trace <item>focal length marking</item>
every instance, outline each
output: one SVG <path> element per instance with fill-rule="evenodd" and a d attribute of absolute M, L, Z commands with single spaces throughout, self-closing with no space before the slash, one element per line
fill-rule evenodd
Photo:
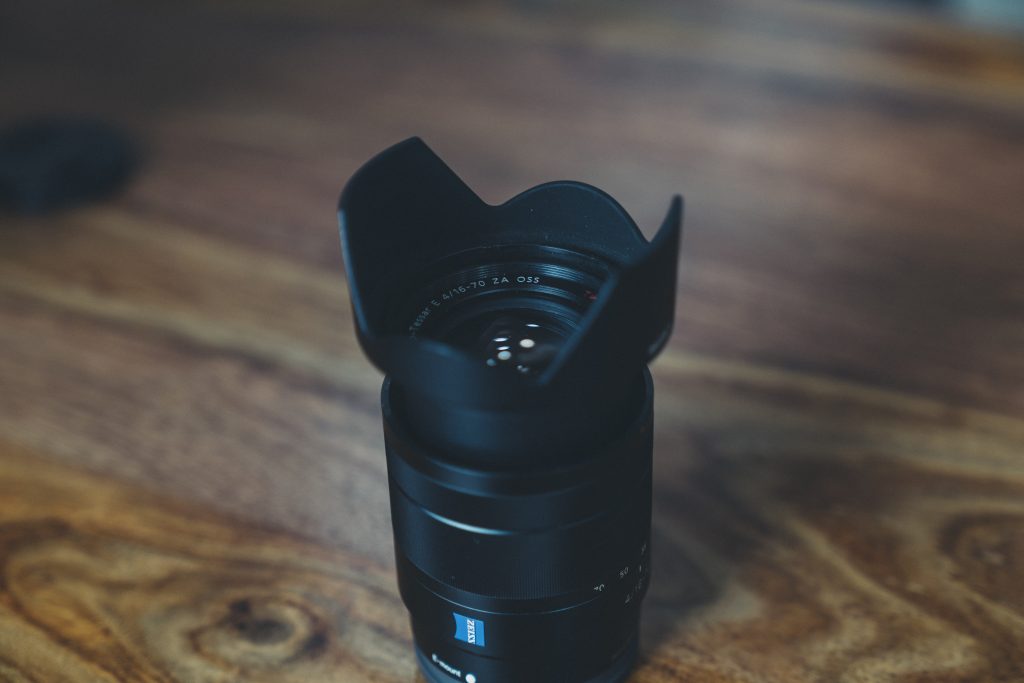
<path fill-rule="evenodd" d="M 510 274 L 504 273 L 499 275 L 480 277 L 469 280 L 457 285 L 435 293 L 420 310 L 408 328 L 408 334 L 415 338 L 433 311 L 446 305 L 464 295 L 476 291 L 520 285 L 536 285 L 542 283 L 542 276 L 522 273 Z"/>

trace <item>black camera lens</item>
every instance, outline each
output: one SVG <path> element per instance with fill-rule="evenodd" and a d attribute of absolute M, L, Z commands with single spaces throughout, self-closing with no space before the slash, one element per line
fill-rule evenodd
<path fill-rule="evenodd" d="M 600 264 L 562 250 L 540 249 L 533 254 L 535 259 L 548 259 L 540 262 L 502 262 L 462 269 L 441 278 L 428 287 L 429 301 L 418 300 L 406 315 L 415 324 L 417 315 L 425 305 L 433 309 L 432 315 L 415 326 L 414 333 L 444 342 L 478 357 L 489 367 L 535 375 L 545 370 L 556 357 L 564 344 L 579 326 L 583 315 L 594 300 L 602 281 Z M 470 254 L 462 256 L 462 260 L 474 257 Z"/>
<path fill-rule="evenodd" d="M 534 188 L 497 207 L 485 204 L 417 138 L 378 154 L 348 182 L 340 202 L 341 235 L 357 332 L 368 357 L 385 372 L 382 403 L 399 590 L 410 613 L 417 658 L 427 679 L 436 683 L 611 683 L 625 679 L 636 655 L 640 604 L 649 581 L 653 384 L 646 366 L 667 340 L 673 320 L 682 201 L 676 198 L 659 233 L 648 243 L 622 208 L 604 193 L 582 183 L 560 182 Z"/>
<path fill-rule="evenodd" d="M 555 357 L 559 349 L 569 335 L 576 320 L 547 312 L 513 308 L 504 310 L 482 312 L 477 316 L 464 320 L 440 338 L 460 348 L 465 348 L 481 355 L 488 366 L 509 368 L 524 374 L 536 373 L 546 368 Z"/>

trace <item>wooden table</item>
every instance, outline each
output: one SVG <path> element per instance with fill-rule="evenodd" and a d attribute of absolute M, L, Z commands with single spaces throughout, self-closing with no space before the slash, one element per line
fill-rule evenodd
<path fill-rule="evenodd" d="M 338 190 L 358 164 L 398 139 L 419 133 L 488 200 L 496 203 L 537 182 L 568 176 L 596 184 L 619 198 L 649 233 L 677 190 L 689 199 L 675 337 L 653 368 L 657 385 L 654 582 L 645 604 L 640 682 L 1023 681 L 1024 657 L 1024 46 L 913 16 L 837 2 L 628 2 L 258 3 L 16 2 L 0 7 L 1 120 L 46 111 L 85 112 L 120 121 L 148 150 L 145 169 L 119 200 L 45 219 L 2 218 L 0 225 L 0 680 L 22 682 L 417 681 L 406 615 L 395 589 L 376 374 L 355 343 L 333 216 Z"/>

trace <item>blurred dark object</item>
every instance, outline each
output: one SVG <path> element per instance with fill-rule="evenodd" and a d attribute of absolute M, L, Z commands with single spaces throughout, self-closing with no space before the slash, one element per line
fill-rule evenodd
<path fill-rule="evenodd" d="M 0 131 L 0 206 L 22 214 L 41 214 L 93 202 L 111 196 L 122 187 L 138 166 L 137 148 L 125 132 L 109 124 L 91 119 L 55 118 L 31 120 L 18 123 Z"/>

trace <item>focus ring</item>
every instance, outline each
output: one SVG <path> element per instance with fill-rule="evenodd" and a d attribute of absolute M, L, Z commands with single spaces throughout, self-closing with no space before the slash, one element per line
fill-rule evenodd
<path fill-rule="evenodd" d="M 532 467 L 523 472 L 468 471 L 432 457 L 390 419 L 388 387 L 384 392 L 385 437 L 388 463 L 392 520 L 396 545 L 412 565 L 440 584 L 459 591 L 497 600 L 534 600 L 560 597 L 565 605 L 591 599 L 596 586 L 611 585 L 615 572 L 635 562 L 649 536 L 651 501 L 651 409 L 653 393 L 649 374 L 645 372 L 646 399 L 625 434 L 609 443 L 604 452 L 566 469 Z"/>
<path fill-rule="evenodd" d="M 622 499 L 610 503 L 615 508 L 596 517 L 543 531 L 509 532 L 498 529 L 475 528 L 462 522 L 438 517 L 413 501 L 391 480 L 392 518 L 396 543 L 415 566 L 441 583 L 457 589 L 489 597 L 507 599 L 534 599 L 573 593 L 585 595 L 595 586 L 606 580 L 609 573 L 635 555 L 646 537 L 650 516 L 650 477 L 645 477 L 636 487 L 622 491 Z"/>

